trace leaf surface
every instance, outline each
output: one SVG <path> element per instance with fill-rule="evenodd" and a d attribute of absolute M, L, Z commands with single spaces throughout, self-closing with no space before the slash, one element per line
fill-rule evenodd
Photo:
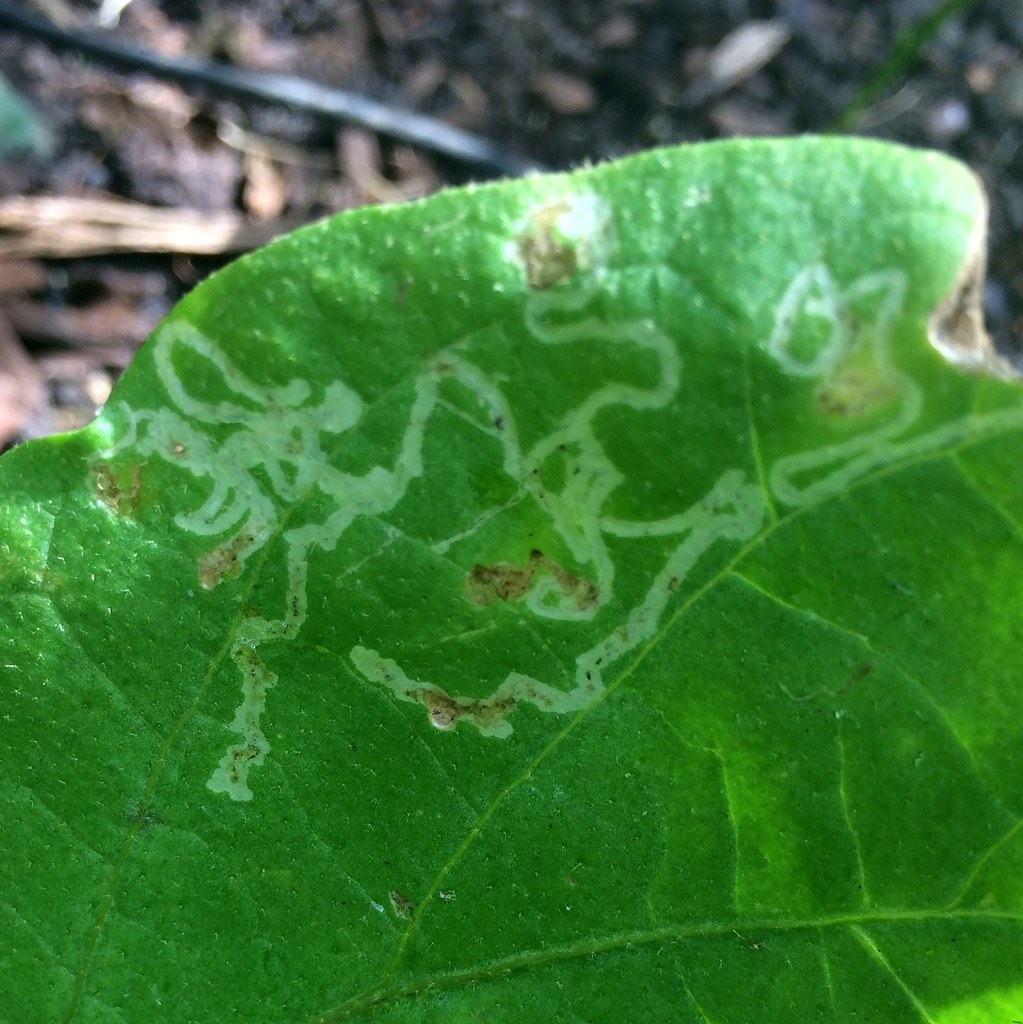
<path fill-rule="evenodd" d="M 1023 630 L 1018 609 L 1023 566 L 1023 392 L 984 351 L 975 308 L 985 208 L 976 180 L 951 160 L 865 141 L 732 142 L 658 152 L 579 172 L 446 193 L 410 206 L 356 211 L 294 234 L 220 272 L 182 302 L 148 342 L 91 428 L 19 448 L 0 463 L 0 800 L 6 855 L 0 864 L 0 1019 L 22 1022 L 588 1021 L 862 1021 L 956 1024 L 1012 1019 L 1023 1014 Z"/>

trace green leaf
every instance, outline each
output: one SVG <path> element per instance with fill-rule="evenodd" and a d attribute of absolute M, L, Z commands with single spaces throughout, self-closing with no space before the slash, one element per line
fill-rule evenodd
<path fill-rule="evenodd" d="M 54 141 L 49 128 L 39 115 L 32 109 L 4 76 L 0 73 L 0 159 L 7 159 L 24 153 L 40 159 L 50 158 L 54 149 Z"/>
<path fill-rule="evenodd" d="M 986 351 L 977 319 L 985 202 L 972 175 L 946 158 L 858 140 L 729 142 L 654 153 L 579 172 L 447 193 L 408 207 L 357 211 L 296 233 L 222 271 L 183 301 L 149 341 L 93 427 L 17 449 L 0 463 L 0 804 L 6 854 L 0 866 L 0 1016 L 12 1022 L 606 1021 L 653 1022 L 1001 1022 L 1023 1017 L 1023 629 L 1018 608 L 1023 566 L 1023 391 Z"/>

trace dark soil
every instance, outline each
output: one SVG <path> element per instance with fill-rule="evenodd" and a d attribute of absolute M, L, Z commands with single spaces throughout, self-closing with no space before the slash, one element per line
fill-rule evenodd
<path fill-rule="evenodd" d="M 1012 355 L 1023 349 L 1023 9 L 1018 0 L 988 0 L 952 5 L 926 0 L 884 2 L 689 0 L 332 0 L 130 0 L 112 34 L 167 55 L 187 53 L 258 70 L 294 74 L 446 120 L 547 167 L 566 168 L 676 141 L 844 130 L 947 151 L 969 163 L 985 181 L 992 203 L 988 322 L 998 345 Z M 0 196 L 119 197 L 170 209 L 200 210 L 274 228 L 358 204 L 407 198 L 480 176 L 480 169 L 408 144 L 283 108 L 180 87 L 140 73 L 124 74 L 0 29 L 0 69 L 49 123 L 56 146 L 48 158 L 7 157 L 0 165 Z M 188 254 L 58 256 L 28 252 L 6 258 L 0 270 L 0 444 L 89 419 L 139 342 L 176 299 L 228 256 Z M 25 0 L 25 4 L 72 27 L 96 27 L 96 0 Z M 913 30 L 949 5 L 959 8 L 927 38 L 914 41 Z M 885 86 L 852 118 L 862 89 L 871 82 Z"/>

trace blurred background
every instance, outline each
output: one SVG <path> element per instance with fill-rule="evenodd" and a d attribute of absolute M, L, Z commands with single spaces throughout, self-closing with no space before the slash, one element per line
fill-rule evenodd
<path fill-rule="evenodd" d="M 967 161 L 985 182 L 992 206 L 987 322 L 999 348 L 1017 361 L 1023 345 L 1023 4 L 1018 0 L 895 0 L 885 2 L 818 0 L 250 0 L 19 0 L 0 7 L 0 447 L 88 422 L 143 339 L 177 299 L 223 262 L 301 223 L 352 206 L 417 198 L 446 185 L 516 173 L 526 166 L 566 169 L 663 144 L 739 136 L 846 132 L 939 149 Z M 389 117 L 389 131 L 273 98 L 294 76 L 377 102 L 370 113 Z M 228 87 L 204 67 L 245 69 L 264 94 Z M 460 144 L 490 140 L 497 149 L 459 155 L 445 142 L 444 125 L 461 129 Z M 408 112 L 436 120 L 408 122 Z"/>

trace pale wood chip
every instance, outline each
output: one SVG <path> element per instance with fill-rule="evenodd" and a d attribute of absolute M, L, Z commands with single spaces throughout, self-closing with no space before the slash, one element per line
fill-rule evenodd
<path fill-rule="evenodd" d="M 254 249 L 300 224 L 285 217 L 256 225 L 237 213 L 162 208 L 127 201 L 90 197 L 39 196 L 35 197 L 13 197 L 0 202 L 0 257 L 71 257 L 120 252 L 159 252 L 197 254 L 233 253 Z"/>
<path fill-rule="evenodd" d="M 26 352 L 5 314 L 0 309 L 0 449 L 8 447 L 19 435 L 24 434 L 29 423 L 43 411 L 45 400 L 45 389 L 41 373 L 36 365 Z"/>
<path fill-rule="evenodd" d="M 243 161 L 244 183 L 242 197 L 246 209 L 259 221 L 271 221 L 283 215 L 290 198 L 290 188 L 288 180 L 281 167 L 261 148 L 255 147 L 246 152 Z"/>
<path fill-rule="evenodd" d="M 579 115 L 592 111 L 596 104 L 596 95 L 592 87 L 584 80 L 555 71 L 548 70 L 535 74 L 530 81 L 530 89 L 544 101 L 556 113 L 564 115 Z"/>
<path fill-rule="evenodd" d="M 789 40 L 792 30 L 781 20 L 748 21 L 725 36 L 710 54 L 708 65 L 710 84 L 717 89 L 729 88 L 751 77 L 776 56 Z"/>

